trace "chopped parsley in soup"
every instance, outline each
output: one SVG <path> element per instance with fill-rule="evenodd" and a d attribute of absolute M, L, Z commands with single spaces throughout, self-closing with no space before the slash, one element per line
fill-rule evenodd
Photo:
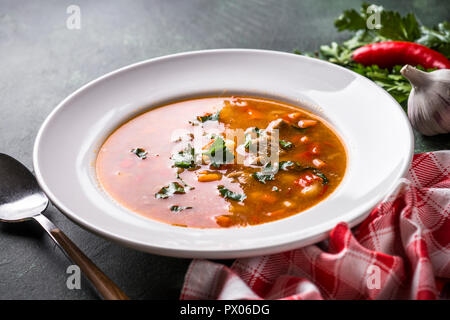
<path fill-rule="evenodd" d="M 245 97 L 209 97 L 180 101 L 153 109 L 134 118 L 122 125 L 109 136 L 99 151 L 96 163 L 97 176 L 104 190 L 121 205 L 143 216 L 178 226 L 208 228 L 256 225 L 284 218 L 298 213 L 317 204 L 333 192 L 344 176 L 347 158 L 344 146 L 340 139 L 324 120 L 304 110 L 288 104 L 261 98 Z"/>

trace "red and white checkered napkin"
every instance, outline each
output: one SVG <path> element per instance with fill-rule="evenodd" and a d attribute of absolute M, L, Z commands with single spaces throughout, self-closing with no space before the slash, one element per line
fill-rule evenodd
<path fill-rule="evenodd" d="M 188 269 L 180 299 L 433 299 L 443 297 L 443 288 L 449 288 L 445 281 L 450 282 L 450 150 L 415 155 L 407 178 L 401 180 L 395 191 L 373 210 L 365 221 L 357 227 L 352 232 L 345 223 L 340 223 L 331 231 L 327 250 L 323 250 L 325 243 L 278 254 L 236 260 L 230 268 L 220 264 L 202 260 L 194 260 Z"/>

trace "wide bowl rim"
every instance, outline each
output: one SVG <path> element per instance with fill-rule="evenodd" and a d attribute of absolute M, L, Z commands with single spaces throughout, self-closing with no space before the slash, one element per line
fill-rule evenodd
<path fill-rule="evenodd" d="M 264 249 L 266 253 L 272 253 L 287 250 L 306 245 L 325 239 L 334 226 L 336 222 L 324 223 L 314 227 L 315 231 L 305 238 L 279 242 L 269 246 L 265 244 L 251 246 L 251 248 L 235 248 L 226 250 L 219 253 L 215 250 L 206 249 L 199 247 L 191 247 L 187 250 L 175 247 L 153 245 L 144 241 L 134 240 L 110 232 L 101 226 L 93 225 L 79 216 L 73 211 L 62 203 L 47 184 L 40 168 L 40 147 L 42 143 L 42 138 L 50 123 L 58 113 L 62 111 L 65 105 L 85 90 L 115 75 L 135 69 L 150 63 L 157 63 L 162 61 L 195 55 L 233 53 L 244 53 L 265 54 L 285 56 L 296 56 L 300 59 L 310 60 L 314 63 L 324 64 L 332 68 L 337 68 L 344 72 L 349 73 L 372 86 L 376 86 L 372 81 L 346 68 L 321 60 L 289 53 L 270 50 L 250 49 L 214 49 L 183 52 L 145 60 L 122 67 L 99 77 L 82 86 L 64 99 L 51 111 L 42 124 L 36 136 L 33 151 L 33 166 L 38 183 L 49 198 L 54 206 L 70 219 L 82 227 L 94 233 L 114 241 L 136 249 L 158 254 L 178 257 L 213 258 L 246 257 L 255 255 L 258 250 Z M 389 93 L 377 86 L 380 93 L 385 94 L 398 108 L 407 124 L 408 132 L 410 139 L 404 142 L 409 144 L 408 162 L 404 163 L 403 167 L 399 169 L 396 179 L 392 181 L 389 188 L 383 193 L 379 193 L 363 206 L 357 210 L 352 210 L 345 215 L 346 223 L 351 227 L 355 226 L 365 218 L 373 207 L 378 204 L 407 172 L 414 153 L 414 139 L 413 132 L 406 115 L 401 107 Z"/>

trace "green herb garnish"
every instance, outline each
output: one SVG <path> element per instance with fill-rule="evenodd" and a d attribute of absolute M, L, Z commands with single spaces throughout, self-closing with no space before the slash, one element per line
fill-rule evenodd
<path fill-rule="evenodd" d="M 147 158 L 147 156 L 148 152 L 142 148 L 134 148 L 136 149 L 132 149 L 130 152 L 134 154 L 139 157 L 139 158 L 143 160 Z"/>
<path fill-rule="evenodd" d="M 195 189 L 195 188 L 189 185 L 181 178 L 179 172 L 178 174 L 177 172 L 176 177 L 186 189 L 190 190 Z"/>
<path fill-rule="evenodd" d="M 173 155 L 172 155 L 171 159 L 174 161 L 174 165 L 175 167 L 184 168 L 194 168 L 196 167 L 195 158 L 195 151 L 193 147 L 189 144 L 185 149 Z"/>
<path fill-rule="evenodd" d="M 322 184 L 324 185 L 328 183 L 329 181 L 328 179 L 323 172 L 318 169 L 310 167 L 306 168 L 303 169 L 305 170 L 309 170 L 313 171 L 314 174 L 322 179 Z"/>
<path fill-rule="evenodd" d="M 381 6 L 371 5 L 367 3 L 363 3 L 359 12 L 354 9 L 346 10 L 335 20 L 335 27 L 340 31 L 359 31 L 361 30 L 368 33 L 365 40 L 370 37 L 375 40 L 382 41 L 389 39 L 391 40 L 408 41 L 414 41 L 421 36 L 421 32 L 419 24 L 416 18 L 413 14 L 409 13 L 402 17 L 398 12 L 386 10 Z M 371 16 L 375 11 L 380 13 L 381 28 L 367 29 L 367 22 Z M 372 13 L 368 12 L 369 6 L 372 10 Z"/>
<path fill-rule="evenodd" d="M 316 168 L 312 167 L 302 167 L 299 163 L 295 163 L 295 167 L 294 169 L 299 171 L 300 172 L 309 170 L 313 172 L 314 174 L 322 179 L 322 184 L 324 185 L 328 183 L 329 181 L 325 174 L 323 172 Z"/>
<path fill-rule="evenodd" d="M 283 140 L 280 140 L 279 142 L 282 149 L 288 150 L 292 148 L 294 146 L 292 142 L 287 141 Z"/>
<path fill-rule="evenodd" d="M 172 205 L 169 209 L 173 212 L 178 212 L 188 209 L 192 209 L 193 207 L 188 206 L 184 206 Z"/>
<path fill-rule="evenodd" d="M 450 59 L 450 22 L 445 21 L 432 28 L 424 27 L 426 26 L 421 26 L 421 34 L 420 38 L 416 40 L 416 42 L 423 45 L 433 49 L 443 54 Z"/>
<path fill-rule="evenodd" d="M 202 123 L 206 122 L 207 121 L 218 121 L 220 116 L 220 110 L 213 114 L 209 114 L 202 116 L 197 116 L 197 120 Z"/>
<path fill-rule="evenodd" d="M 271 167 L 270 163 L 266 164 L 266 165 L 262 171 L 256 172 L 252 174 L 253 178 L 264 184 L 268 181 L 274 181 L 276 173 L 280 170 L 286 171 L 293 170 L 300 172 L 307 170 L 311 170 L 314 174 L 322 179 L 322 184 L 326 185 L 329 181 L 325 174 L 317 168 L 311 167 L 303 167 L 300 163 L 291 161 L 281 161 L 278 165 L 278 171 L 273 167 Z"/>
<path fill-rule="evenodd" d="M 398 12 L 386 10 L 381 6 L 372 5 L 372 9 L 380 13 L 380 20 L 381 28 L 368 29 L 366 23 L 373 12 L 368 14 L 369 3 L 364 3 L 359 11 L 352 9 L 344 11 L 335 21 L 335 27 L 340 31 L 348 31 L 353 32 L 353 37 L 339 44 L 333 41 L 330 45 L 321 45 L 318 54 L 303 53 L 296 51 L 296 53 L 319 58 L 343 66 L 360 74 L 370 79 L 387 91 L 406 109 L 407 100 L 411 89 L 410 82 L 399 73 L 402 66 L 395 66 L 390 69 L 384 69 L 377 66 L 364 66 L 353 61 L 352 56 L 353 51 L 362 46 L 372 43 L 390 40 L 416 42 L 439 52 L 450 58 L 450 22 L 439 23 L 436 27 L 429 28 L 420 24 L 415 16 L 411 13 L 401 16 Z M 418 66 L 422 71 L 424 69 Z"/>
<path fill-rule="evenodd" d="M 295 165 L 295 163 L 291 161 L 281 161 L 279 164 L 279 169 L 286 171 L 291 167 Z"/>
<path fill-rule="evenodd" d="M 266 164 L 261 171 L 255 172 L 252 175 L 252 177 L 256 179 L 258 181 L 264 184 L 267 182 L 265 181 L 273 181 L 278 170 L 274 166 L 273 168 L 270 162 Z"/>
<path fill-rule="evenodd" d="M 252 174 L 252 177 L 256 179 L 258 181 L 264 184 L 267 182 L 265 181 L 273 181 L 275 177 L 275 175 L 274 173 L 270 174 L 266 174 L 262 172 L 256 172 Z"/>
<path fill-rule="evenodd" d="M 185 189 L 182 185 L 177 182 L 172 182 L 168 185 L 163 187 L 155 194 L 155 198 L 160 199 L 165 199 L 176 194 L 184 194 L 186 193 Z"/>
<path fill-rule="evenodd" d="M 264 184 L 268 181 L 272 181 L 275 179 L 275 175 L 278 171 L 274 166 L 273 168 L 269 162 L 268 164 L 266 164 L 262 171 L 256 172 L 252 174 L 253 178 Z M 277 169 L 280 169 L 286 171 L 291 167 L 296 165 L 297 164 L 291 161 L 282 161 L 277 165 Z"/>
<path fill-rule="evenodd" d="M 244 146 L 247 151 L 250 147 L 253 136 L 251 133 L 246 133 L 245 136 L 245 142 Z M 253 132 L 256 133 L 256 138 L 257 138 L 262 134 L 264 133 L 264 130 L 260 129 L 256 127 L 251 128 L 252 133 Z"/>
<path fill-rule="evenodd" d="M 222 197 L 230 199 L 232 200 L 241 202 L 242 201 L 246 199 L 246 195 L 244 194 L 240 194 L 233 192 L 221 185 L 220 186 L 219 184 L 218 189 Z"/>
<path fill-rule="evenodd" d="M 208 151 L 202 153 L 207 156 L 208 156 L 211 162 L 211 165 L 215 167 L 219 167 L 220 165 L 228 163 L 232 163 L 234 160 L 234 155 L 228 149 L 225 144 L 225 142 L 223 138 L 219 136 L 215 136 L 215 140 L 212 144 Z"/>

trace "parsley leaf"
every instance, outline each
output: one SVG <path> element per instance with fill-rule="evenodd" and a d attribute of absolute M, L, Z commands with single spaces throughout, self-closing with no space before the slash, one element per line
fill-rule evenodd
<path fill-rule="evenodd" d="M 295 165 L 295 163 L 291 161 L 281 161 L 279 164 L 279 169 L 286 171 L 291 167 Z"/>
<path fill-rule="evenodd" d="M 287 141 L 283 140 L 280 140 L 279 142 L 282 149 L 288 150 L 292 148 L 294 146 L 292 142 Z"/>
<path fill-rule="evenodd" d="M 371 66 L 364 66 L 353 61 L 352 54 L 354 50 L 367 44 L 390 40 L 399 41 L 407 41 L 419 43 L 444 54 L 448 59 L 450 55 L 450 23 L 446 21 L 439 24 L 433 28 L 429 28 L 420 24 L 415 16 L 410 13 L 402 16 L 397 12 L 387 10 L 381 6 L 371 5 L 372 11 L 368 12 L 369 4 L 364 3 L 359 11 L 353 9 L 345 10 L 335 21 L 335 27 L 340 31 L 349 31 L 354 33 L 353 37 L 340 44 L 334 42 L 329 45 L 321 45 L 315 57 L 343 66 L 360 74 L 370 79 L 387 91 L 406 109 L 407 101 L 411 88 L 410 82 L 400 74 L 401 65 L 390 69 L 382 69 L 375 65 Z M 379 12 L 381 28 L 367 29 L 366 22 L 375 11 Z M 296 53 L 311 56 L 311 54 L 296 51 Z"/>
<path fill-rule="evenodd" d="M 143 160 L 147 158 L 147 154 L 149 153 L 142 148 L 136 148 L 134 149 L 133 149 L 129 152 L 133 153 L 141 159 Z"/>
<path fill-rule="evenodd" d="M 244 146 L 247 150 L 250 148 L 252 139 L 254 138 L 254 134 L 252 134 L 253 131 L 256 135 L 256 139 L 257 138 L 262 134 L 264 134 L 264 130 L 257 127 L 252 127 L 254 128 L 250 128 L 250 132 L 247 132 L 245 135 L 245 142 Z"/>
<path fill-rule="evenodd" d="M 424 45 L 439 52 L 443 54 L 450 59 L 450 22 L 447 21 L 440 23 L 435 27 L 433 28 L 428 28 L 424 26 L 421 26 L 421 31 L 422 35 L 416 42 L 420 44 Z"/>
<path fill-rule="evenodd" d="M 207 121 L 218 121 L 220 116 L 220 111 L 222 110 L 220 110 L 215 113 L 216 114 L 209 113 L 202 116 L 197 116 L 197 120 L 202 123 L 206 122 Z"/>
<path fill-rule="evenodd" d="M 242 201 L 246 199 L 246 195 L 244 194 L 240 194 L 233 192 L 221 185 L 220 186 L 219 184 L 218 189 L 222 197 L 230 199 L 232 200 L 241 202 Z"/>
<path fill-rule="evenodd" d="M 223 138 L 219 136 L 215 136 L 214 141 L 208 151 L 203 152 L 203 156 L 204 155 L 208 156 L 211 162 L 211 165 L 215 167 L 219 167 L 220 165 L 228 163 L 232 163 L 234 160 L 234 154 L 229 151 L 225 144 L 225 142 Z"/>
<path fill-rule="evenodd" d="M 314 174 L 322 179 L 322 184 L 324 185 L 328 183 L 329 181 L 325 174 L 317 168 L 311 167 L 306 167 L 297 162 L 289 161 L 281 161 L 277 166 L 271 167 L 270 163 L 266 164 L 266 165 L 262 171 L 253 173 L 252 175 L 255 179 L 264 184 L 268 181 L 273 181 L 275 178 L 275 176 L 278 172 L 280 170 L 286 171 L 293 170 L 300 172 L 307 170 L 311 170 Z"/>
<path fill-rule="evenodd" d="M 271 173 L 269 174 L 258 171 L 259 172 L 254 172 L 252 175 L 255 179 L 264 184 L 267 182 L 265 181 L 273 181 L 275 177 L 275 173 Z"/>
<path fill-rule="evenodd" d="M 172 205 L 169 209 L 173 212 L 179 212 L 183 210 L 190 209 L 194 208 L 189 206 L 184 206 Z"/>
<path fill-rule="evenodd" d="M 279 168 L 286 171 L 291 170 L 295 170 L 299 172 L 301 172 L 307 170 L 311 170 L 314 174 L 322 179 L 322 184 L 326 185 L 329 181 L 325 174 L 323 172 L 316 168 L 312 167 L 305 167 L 301 165 L 301 164 L 297 162 L 287 161 L 281 161 L 279 165 Z"/>
<path fill-rule="evenodd" d="M 173 155 L 172 155 L 171 159 L 174 161 L 174 165 L 175 167 L 184 168 L 194 168 L 196 167 L 195 158 L 195 151 L 193 147 L 189 144 L 185 149 Z"/>
<path fill-rule="evenodd" d="M 275 175 L 278 171 L 278 165 L 276 166 L 272 166 L 270 162 L 265 165 L 261 171 L 254 172 L 252 175 L 253 179 L 254 178 L 258 181 L 264 184 L 268 181 L 273 181 L 275 177 Z"/>
<path fill-rule="evenodd" d="M 401 16 L 398 12 L 388 11 L 382 9 L 380 18 L 382 26 L 378 31 L 379 35 L 388 39 L 392 40 L 405 41 L 409 41 L 413 42 L 419 38 L 421 34 L 420 28 L 416 18 L 412 13 L 408 13 L 405 17 L 401 17 Z"/>
<path fill-rule="evenodd" d="M 163 187 L 155 194 L 155 198 L 160 199 L 165 199 L 176 194 L 184 194 L 186 193 L 185 189 L 182 185 L 177 182 L 172 182 L 168 185 Z"/>
<path fill-rule="evenodd" d="M 176 179 L 178 179 L 184 187 L 188 190 L 191 190 L 196 188 L 194 187 L 193 187 L 187 184 L 181 177 L 179 173 L 176 174 Z"/>
<path fill-rule="evenodd" d="M 325 174 L 318 169 L 314 168 L 305 168 L 305 170 L 309 170 L 308 169 L 313 171 L 315 175 L 321 178 L 322 179 L 322 183 L 323 185 L 328 184 L 329 181 Z"/>
<path fill-rule="evenodd" d="M 409 94 L 411 90 L 411 86 L 408 80 L 403 77 L 400 73 L 401 66 L 396 66 L 391 70 L 379 68 L 379 67 L 375 65 L 371 66 L 364 66 L 360 64 L 356 64 L 352 69 L 356 72 L 370 79 L 387 91 L 401 104 L 404 106 L 407 101 Z"/>
<path fill-rule="evenodd" d="M 352 51 L 345 46 L 339 45 L 335 42 L 333 42 L 329 45 L 324 45 L 320 46 L 319 54 L 320 52 L 320 58 L 321 58 L 330 62 L 345 66 L 351 62 Z"/>
<path fill-rule="evenodd" d="M 335 24 L 336 28 L 340 31 L 348 30 L 349 31 L 355 31 L 363 29 L 366 27 L 366 20 L 364 16 L 354 9 L 348 9 L 350 10 L 346 10 L 336 19 Z"/>
<path fill-rule="evenodd" d="M 402 17 L 398 12 L 386 10 L 381 6 L 371 5 L 364 3 L 358 13 L 355 9 L 346 10 L 336 19 L 335 24 L 338 31 L 356 31 L 363 30 L 372 36 L 372 42 L 376 42 L 385 40 L 414 41 L 420 37 L 421 33 L 419 24 L 415 16 L 410 13 Z M 374 12 L 380 13 L 380 20 L 381 28 L 368 29 L 366 22 Z M 373 41 L 376 37 L 378 41 Z"/>
<path fill-rule="evenodd" d="M 300 172 L 309 170 L 313 172 L 314 174 L 322 179 L 322 184 L 324 185 L 328 183 L 329 181 L 325 174 L 320 170 L 316 168 L 312 167 L 303 167 L 298 163 L 296 161 L 294 169 L 299 171 Z"/>

